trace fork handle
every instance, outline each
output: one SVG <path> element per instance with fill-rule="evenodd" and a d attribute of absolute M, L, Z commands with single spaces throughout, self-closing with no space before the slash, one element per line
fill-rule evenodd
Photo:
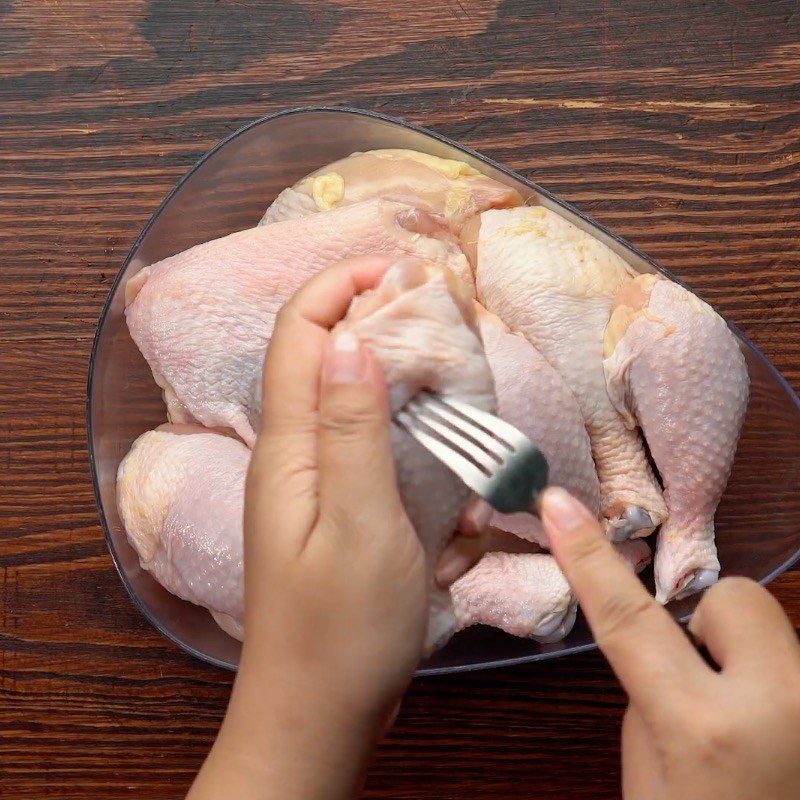
<path fill-rule="evenodd" d="M 533 446 L 515 454 L 508 470 L 513 479 L 495 482 L 483 497 L 494 508 L 501 513 L 534 512 L 539 496 L 548 483 L 549 468 L 546 458 L 538 447 Z"/>

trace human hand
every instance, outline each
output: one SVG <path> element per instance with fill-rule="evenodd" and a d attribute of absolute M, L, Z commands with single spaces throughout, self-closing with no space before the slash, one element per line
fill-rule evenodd
<path fill-rule="evenodd" d="M 758 584 L 743 578 L 725 578 L 705 593 L 688 627 L 696 639 L 705 645 L 720 669 L 718 673 L 705 662 L 672 618 L 649 594 L 603 536 L 599 524 L 583 506 L 562 489 L 548 489 L 541 498 L 540 511 L 555 556 L 575 591 L 596 639 L 630 698 L 622 732 L 623 797 L 627 800 L 779 800 L 797 797 L 800 786 L 800 645 L 791 624 L 775 599 Z"/>
<path fill-rule="evenodd" d="M 331 336 L 330 330 L 344 315 L 353 297 L 376 284 L 391 261 L 379 255 L 339 264 L 313 278 L 280 312 L 264 369 L 262 429 L 250 465 L 245 514 L 245 649 L 242 666 L 273 664 L 297 680 L 300 673 L 328 687 L 356 714 L 382 714 L 395 704 L 419 659 L 426 621 L 427 597 L 422 547 L 408 519 L 398 493 L 389 438 L 388 394 L 380 367 L 350 333 Z"/>
<path fill-rule="evenodd" d="M 399 497 L 390 445 L 388 396 L 380 366 L 350 333 L 330 335 L 355 295 L 374 286 L 391 263 L 385 256 L 370 256 L 341 263 L 317 275 L 280 310 L 264 368 L 262 428 L 250 464 L 245 503 L 245 635 L 240 670 L 223 729 L 198 783 L 209 789 L 192 797 L 212 797 L 218 786 L 229 797 L 351 797 L 357 791 L 366 761 L 420 658 L 427 621 L 428 596 L 423 550 Z"/>

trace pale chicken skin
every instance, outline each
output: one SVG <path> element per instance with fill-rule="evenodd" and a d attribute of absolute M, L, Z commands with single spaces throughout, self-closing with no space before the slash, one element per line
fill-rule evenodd
<path fill-rule="evenodd" d="M 192 425 L 168 425 L 140 436 L 120 466 L 117 487 L 120 513 L 129 538 L 145 568 L 170 592 L 208 609 L 226 633 L 243 638 L 243 511 L 245 480 L 250 450 L 236 439 Z M 340 327 L 349 329 L 371 348 L 386 376 L 394 411 L 422 388 L 453 396 L 490 411 L 495 409 L 493 378 L 477 331 L 474 304 L 466 287 L 447 270 L 405 258 L 388 271 L 378 288 L 357 298 Z M 451 593 L 438 587 L 434 579 L 435 561 L 450 540 L 470 491 L 449 470 L 397 427 L 392 428 L 392 441 L 401 496 L 427 555 L 431 606 L 426 652 L 442 646 L 466 621 L 451 600 Z M 507 569 L 518 576 L 518 582 L 475 580 L 460 583 L 457 607 L 526 607 L 529 620 L 536 620 L 534 634 L 549 641 L 564 634 L 574 622 L 574 600 L 551 557 L 540 555 L 529 565 L 529 551 Z M 480 568 L 478 575 L 490 574 L 491 559 Z M 527 577 L 533 580 L 520 596 L 520 582 Z M 536 546 L 517 538 L 526 551 Z"/>
<path fill-rule="evenodd" d="M 583 502 L 593 514 L 598 515 L 600 510 L 600 487 L 592 458 L 590 442 L 579 407 L 572 393 L 558 373 L 523 335 L 512 333 L 498 317 L 477 306 L 480 329 L 486 354 L 495 382 L 498 416 L 514 425 L 541 449 L 549 464 L 549 484 L 564 487 Z M 547 539 L 539 519 L 530 513 L 506 514 L 495 513 L 491 521 L 493 526 L 547 547 Z"/>
<path fill-rule="evenodd" d="M 243 511 L 245 478 L 250 452 L 240 441 L 196 426 L 169 426 L 140 436 L 120 466 L 117 485 L 118 505 L 128 536 L 143 565 L 168 591 L 209 609 L 223 629 L 241 639 L 243 602 Z M 339 329 L 347 328 L 368 345 L 383 368 L 389 387 L 394 410 L 422 388 L 457 397 L 491 412 L 495 405 L 493 381 L 477 331 L 471 297 L 464 285 L 447 270 L 419 260 L 401 259 L 387 272 L 378 288 L 356 299 Z M 453 533 L 460 512 L 471 492 L 445 467 L 398 428 L 392 428 L 392 442 L 402 498 L 428 558 L 431 604 L 427 651 L 445 643 L 456 629 L 448 592 L 437 587 L 433 578 L 433 564 Z"/>
<path fill-rule="evenodd" d="M 749 381 L 745 360 L 735 336 L 711 307 L 675 282 L 644 274 L 620 294 L 605 337 L 605 366 L 609 395 L 630 428 L 640 425 L 664 484 L 669 516 L 659 532 L 655 561 L 656 597 L 662 602 L 696 592 L 716 581 L 720 568 L 714 540 L 714 514 L 728 480 L 748 403 Z"/>
<path fill-rule="evenodd" d="M 243 518 L 245 479 L 251 452 L 238 440 L 194 426 L 165 426 L 138 437 L 119 467 L 117 481 L 117 504 L 128 538 L 138 555 L 142 566 L 165 588 L 177 596 L 208 609 L 224 631 L 241 640 L 243 633 Z"/>
<path fill-rule="evenodd" d="M 650 548 L 639 538 L 661 525 L 655 562 L 657 598 L 663 602 L 697 591 L 716 580 L 720 567 L 714 543 L 714 513 L 728 478 L 748 400 L 747 372 L 736 339 L 712 309 L 672 282 L 636 274 L 605 245 L 547 208 L 523 206 L 519 193 L 462 162 L 405 150 L 379 150 L 349 155 L 312 173 L 278 195 L 257 227 L 212 241 L 143 269 L 126 286 L 126 315 L 131 334 L 151 367 L 173 423 L 140 436 L 120 466 L 117 485 L 120 516 L 143 565 L 168 591 L 208 609 L 222 629 L 243 639 L 243 511 L 245 472 L 260 422 L 262 364 L 278 310 L 312 274 L 344 258 L 374 252 L 390 253 L 397 261 L 377 289 L 356 299 L 343 323 L 373 350 L 387 377 L 393 411 L 422 388 L 451 395 L 506 418 L 539 445 L 549 462 L 551 483 L 565 487 L 602 519 L 620 554 L 637 571 L 650 562 Z M 480 623 L 544 642 L 562 639 L 574 625 L 577 601 L 547 547 L 541 523 L 534 515 L 493 515 L 488 538 L 459 537 L 463 575 L 445 591 L 433 580 L 434 567 L 471 495 L 464 485 L 423 448 L 393 425 L 392 440 L 401 494 L 427 556 L 431 604 L 426 652 L 442 646 L 455 631 Z M 665 486 L 664 495 L 646 457 L 639 429 L 643 431 Z"/>
<path fill-rule="evenodd" d="M 259 427 L 261 404 L 260 390 L 263 361 L 278 310 L 311 275 L 344 258 L 375 252 L 424 258 L 464 276 L 469 270 L 464 256 L 452 242 L 427 234 L 447 233 L 422 211 L 377 199 L 315 216 L 242 231 L 201 245 L 147 267 L 131 279 L 126 288 L 126 319 L 132 336 L 152 370 L 155 380 L 163 390 L 170 420 L 232 430 L 251 447 Z"/>
<path fill-rule="evenodd" d="M 376 290 L 357 297 L 339 328 L 351 331 L 370 348 L 383 369 L 389 387 L 392 412 L 396 411 L 423 388 L 443 395 L 456 397 L 484 410 L 493 411 L 495 407 L 494 384 L 478 333 L 471 298 L 466 287 L 448 271 L 423 262 L 404 260 L 391 267 Z M 430 608 L 426 647 L 427 653 L 443 645 L 456 630 L 449 593 L 437 586 L 434 576 L 435 563 L 455 530 L 459 515 L 470 496 L 470 490 L 446 467 L 401 429 L 392 426 L 392 444 L 401 496 L 410 519 L 424 547 L 429 575 Z"/>
<path fill-rule="evenodd" d="M 606 246 L 550 210 L 540 207 L 523 207 L 504 210 L 488 210 L 466 225 L 462 233 L 462 244 L 474 267 L 478 301 L 504 321 L 512 331 L 523 333 L 560 374 L 579 404 L 589 436 L 600 483 L 601 511 L 612 539 L 647 535 L 668 516 L 660 488 L 650 466 L 639 433 L 628 428 L 607 395 L 603 365 L 603 338 L 615 295 L 633 279 L 633 272 L 627 264 Z"/>
<path fill-rule="evenodd" d="M 450 588 L 457 630 L 461 630 L 476 624 L 485 624 L 499 628 L 512 635 L 546 642 L 559 641 L 573 628 L 577 612 L 577 601 L 566 579 L 552 556 L 543 554 L 493 552 L 485 555 L 476 566 L 456 581 Z"/>
<path fill-rule="evenodd" d="M 511 207 L 522 204 L 522 198 L 517 191 L 482 174 L 462 161 L 441 158 L 410 150 L 385 149 L 352 154 L 317 170 L 280 193 L 264 215 L 261 225 L 324 211 L 369 199 L 381 198 L 406 204 L 430 213 L 457 233 L 468 219 L 486 209 Z"/>
<path fill-rule="evenodd" d="M 489 539 L 490 550 L 475 566 L 454 582 L 450 588 L 457 629 L 461 630 L 479 624 L 495 627 L 515 636 L 534 639 L 544 643 L 559 641 L 569 633 L 574 625 L 577 612 L 577 600 L 552 555 L 537 552 L 537 546 L 504 531 L 490 530 Z M 650 549 L 643 539 L 623 541 L 616 546 L 620 555 L 637 574 L 650 563 Z M 458 543 L 470 547 L 470 542 L 464 539 Z"/>

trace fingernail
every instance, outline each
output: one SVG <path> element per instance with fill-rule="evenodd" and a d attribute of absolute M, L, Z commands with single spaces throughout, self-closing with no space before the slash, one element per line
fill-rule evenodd
<path fill-rule="evenodd" d="M 459 532 L 466 536 L 477 536 L 483 533 L 490 521 L 494 513 L 494 509 L 485 501 L 479 498 L 471 501 L 467 507 L 462 513 L 459 522 Z"/>
<path fill-rule="evenodd" d="M 541 497 L 540 506 L 541 519 L 546 526 L 563 534 L 568 534 L 578 529 L 588 521 L 594 521 L 594 519 L 582 503 L 573 497 L 565 490 L 559 487 L 547 488 Z"/>
<path fill-rule="evenodd" d="M 325 364 L 325 378 L 328 383 L 348 383 L 357 382 L 363 379 L 366 371 L 366 361 L 359 341 L 355 334 L 349 331 L 343 331 L 334 335 L 331 341 Z"/>
<path fill-rule="evenodd" d="M 456 537 L 439 557 L 435 567 L 435 575 L 436 581 L 440 588 L 446 589 L 479 562 L 486 550 L 487 542 L 481 537 Z"/>
<path fill-rule="evenodd" d="M 467 571 L 474 563 L 470 554 L 460 550 L 451 550 L 446 552 L 441 555 L 436 565 L 435 572 L 435 578 L 438 585 L 441 589 L 446 589 Z"/>

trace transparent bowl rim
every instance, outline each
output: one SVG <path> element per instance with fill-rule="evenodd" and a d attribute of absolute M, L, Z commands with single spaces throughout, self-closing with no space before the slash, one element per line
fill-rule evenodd
<path fill-rule="evenodd" d="M 94 444 L 92 416 L 92 390 L 96 358 L 106 319 L 122 279 L 145 237 L 173 198 L 191 176 L 208 160 L 228 144 L 252 129 L 279 118 L 308 113 L 330 112 L 352 114 L 392 124 L 417 132 L 458 150 L 524 184 L 553 203 L 580 217 L 646 262 L 656 271 L 692 291 L 684 282 L 625 239 L 596 220 L 544 188 L 489 157 L 430 129 L 373 111 L 346 106 L 310 105 L 287 109 L 263 116 L 244 125 L 219 142 L 196 161 L 169 192 L 140 232 L 116 275 L 101 311 L 92 344 L 87 381 L 86 420 L 89 459 L 95 499 L 106 543 L 121 581 L 134 604 L 153 627 L 167 639 L 189 654 L 202 661 L 229 670 L 237 669 L 227 662 L 200 652 L 191 645 L 173 635 L 166 627 L 142 602 L 127 577 L 111 536 L 101 497 Z M 447 674 L 513 666 L 592 651 L 598 648 L 595 641 L 561 650 L 467 664 L 418 669 L 417 676 Z M 800 398 L 775 365 L 743 331 L 726 319 L 731 330 L 755 352 L 788 394 L 800 413 Z M 794 554 L 758 582 L 762 585 L 769 584 L 800 560 L 800 545 Z M 685 624 L 691 615 L 683 615 L 678 621 Z"/>

